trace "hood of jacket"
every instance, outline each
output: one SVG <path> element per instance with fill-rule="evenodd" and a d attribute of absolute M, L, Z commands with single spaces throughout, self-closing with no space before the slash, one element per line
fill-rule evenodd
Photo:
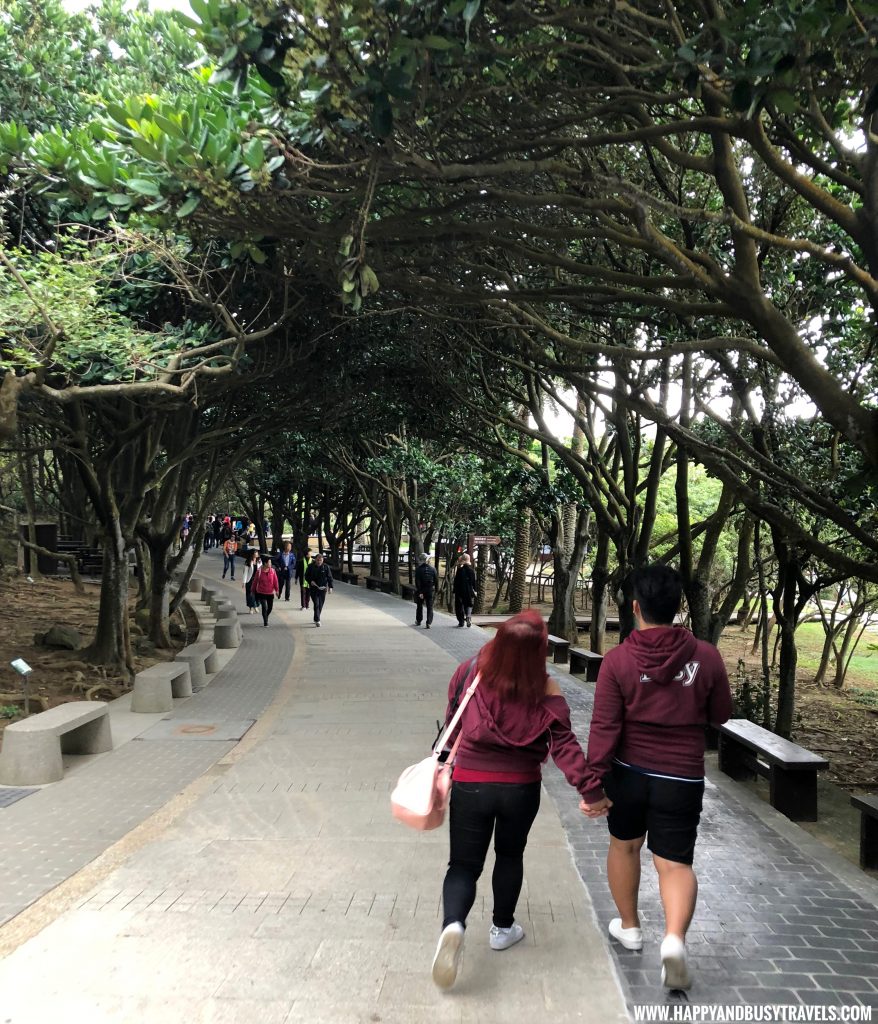
<path fill-rule="evenodd" d="M 681 676 L 685 666 L 692 658 L 697 648 L 697 640 L 689 630 L 673 626 L 661 626 L 642 630 L 636 630 L 629 635 L 624 642 L 626 651 L 633 660 L 640 673 L 641 681 L 648 680 L 660 685 L 667 685 Z"/>
<path fill-rule="evenodd" d="M 566 719 L 570 712 L 563 697 L 548 696 L 535 705 L 503 699 L 493 691 L 483 688 L 480 683 L 463 715 L 464 732 L 468 741 L 477 743 L 519 747 L 527 747 L 541 738 L 555 721 Z"/>

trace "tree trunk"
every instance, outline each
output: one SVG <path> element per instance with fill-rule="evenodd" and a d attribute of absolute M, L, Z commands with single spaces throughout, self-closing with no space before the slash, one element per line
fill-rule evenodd
<path fill-rule="evenodd" d="M 530 542 L 531 514 L 528 508 L 520 510 L 516 522 L 513 566 L 509 594 L 509 611 L 514 614 L 519 612 L 523 609 L 527 579 L 527 571 L 530 558 Z"/>
<path fill-rule="evenodd" d="M 84 660 L 107 667 L 129 681 L 133 678 L 133 659 L 131 647 L 128 616 L 128 596 L 129 572 L 128 553 L 117 521 L 112 536 L 106 536 L 103 545 L 103 564 L 98 621 L 94 641 L 83 652 Z"/>
<path fill-rule="evenodd" d="M 473 610 L 473 614 L 483 614 L 487 604 L 487 594 L 488 568 L 490 556 L 489 545 L 479 545 L 477 558 L 476 573 L 477 590 Z"/>
<path fill-rule="evenodd" d="M 168 549 L 160 543 L 149 543 L 150 569 L 149 607 L 150 614 L 148 638 L 160 649 L 171 649 L 169 626 L 169 577 L 167 564 Z"/>
<path fill-rule="evenodd" d="M 591 595 L 592 599 L 590 631 L 590 649 L 596 653 L 603 653 L 606 625 L 610 574 L 608 569 L 609 551 L 609 537 L 599 524 L 592 575 Z"/>
<path fill-rule="evenodd" d="M 554 565 L 553 580 L 553 604 L 548 623 L 548 629 L 550 634 L 566 639 L 575 644 L 577 636 L 575 605 L 576 584 L 579 574 L 571 572 L 560 553 L 556 553 L 553 560 Z"/>

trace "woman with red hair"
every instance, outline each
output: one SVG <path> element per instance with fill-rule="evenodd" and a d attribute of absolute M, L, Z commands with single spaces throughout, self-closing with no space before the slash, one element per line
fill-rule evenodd
<path fill-rule="evenodd" d="M 467 916 L 475 900 L 476 888 L 493 834 L 496 859 L 492 880 L 494 904 L 489 943 L 493 950 L 504 950 L 524 939 L 524 930 L 513 918 L 523 879 L 523 852 L 540 803 L 541 766 L 550 753 L 570 784 L 582 792 L 587 783 L 586 759 L 571 726 L 569 708 L 558 686 L 546 671 L 547 629 L 540 615 L 529 609 L 500 624 L 493 639 L 475 657 L 463 663 L 449 681 L 448 722 L 468 685 L 478 672 L 481 679 L 464 711 L 459 728 L 462 733 L 453 771 L 450 801 L 450 858 L 443 888 L 444 921 L 432 969 L 433 980 L 441 989 L 451 988 L 457 976 Z"/>

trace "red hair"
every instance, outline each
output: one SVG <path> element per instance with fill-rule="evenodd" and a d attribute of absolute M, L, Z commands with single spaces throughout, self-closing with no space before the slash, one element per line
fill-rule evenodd
<path fill-rule="evenodd" d="M 546 695 L 548 677 L 545 664 L 548 632 L 541 615 L 534 610 L 526 610 L 508 619 L 499 626 L 494 637 L 481 651 L 478 658 L 478 668 L 481 675 L 480 685 L 496 693 L 504 699 L 536 704 Z"/>

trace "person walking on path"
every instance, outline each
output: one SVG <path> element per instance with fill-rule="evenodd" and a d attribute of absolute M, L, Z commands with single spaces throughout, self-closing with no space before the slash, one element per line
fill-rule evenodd
<path fill-rule="evenodd" d="M 275 566 L 278 575 L 280 591 L 284 593 L 284 600 L 289 602 L 290 598 L 291 585 L 296 571 L 296 557 L 292 549 L 292 544 L 288 541 L 283 544 L 283 550 L 276 555 Z"/>
<path fill-rule="evenodd" d="M 305 580 L 305 575 L 310 564 L 310 550 L 306 548 L 301 558 L 297 560 L 295 571 L 295 576 L 299 584 L 301 605 L 300 610 L 308 609 L 310 600 L 310 589 Z"/>
<path fill-rule="evenodd" d="M 471 628 L 471 618 L 477 592 L 477 585 L 476 576 L 471 564 L 469 555 L 463 553 L 460 557 L 453 583 L 453 591 L 455 602 L 455 611 L 459 629 L 465 625 Z"/>
<path fill-rule="evenodd" d="M 264 627 L 268 627 L 275 597 L 279 595 L 279 581 L 269 555 L 265 554 L 261 556 L 261 565 L 257 567 L 252 584 L 252 591 L 255 595 L 261 607 Z"/>
<path fill-rule="evenodd" d="M 310 594 L 313 607 L 315 626 L 320 627 L 322 609 L 328 592 L 332 591 L 334 582 L 329 566 L 325 564 L 323 555 L 319 552 L 305 572 L 305 580 L 310 589 Z"/>
<path fill-rule="evenodd" d="M 657 564 L 634 571 L 631 579 L 636 630 L 604 657 L 596 685 L 588 746 L 588 778 L 580 809 L 589 817 L 607 816 L 610 839 L 607 861 L 608 884 L 620 916 L 610 921 L 609 934 L 627 949 L 642 949 L 642 935 L 638 907 L 641 860 L 639 855 L 645 839 L 653 856 L 665 918 L 665 936 L 661 944 L 662 984 L 671 989 L 687 989 L 691 983 L 684 940 L 696 906 L 697 879 L 692 867 L 704 789 L 705 725 L 722 725 L 732 714 L 732 699 L 725 666 L 716 648 L 673 624 L 682 602 L 682 578 L 670 567 Z"/>
<path fill-rule="evenodd" d="M 433 619 L 434 593 L 438 586 L 438 574 L 436 570 L 430 563 L 430 557 L 423 553 L 418 558 L 419 563 L 415 573 L 416 605 L 416 625 L 420 626 L 422 622 L 424 609 L 426 604 L 426 628 L 430 629 Z"/>
<path fill-rule="evenodd" d="M 225 579 L 228 571 L 230 571 L 230 577 L 233 582 L 235 579 L 235 559 L 237 548 L 237 544 L 234 538 L 230 537 L 223 542 L 223 569 L 222 578 Z"/>
<path fill-rule="evenodd" d="M 524 930 L 514 919 L 523 879 L 523 857 L 528 835 L 539 808 L 541 788 L 541 764 L 550 755 L 571 785 L 583 794 L 588 780 L 586 758 L 571 727 L 570 710 L 556 682 L 546 674 L 547 628 L 539 614 L 529 609 L 500 624 L 494 638 L 474 657 L 460 665 L 450 681 L 446 724 L 453 717 L 465 689 L 478 673 L 479 682 L 455 732 L 461 739 L 453 770 L 450 800 L 450 857 L 443 887 L 443 926 L 432 967 L 433 982 L 442 989 L 450 988 L 457 978 L 467 918 L 476 896 L 477 884 L 493 834 L 496 861 L 492 877 L 493 897 L 493 923 L 488 936 L 491 950 L 505 950 L 524 939 Z"/>
<path fill-rule="evenodd" d="M 248 614 L 255 614 L 258 604 L 257 598 L 252 591 L 252 583 L 257 569 L 258 559 L 258 551 L 255 547 L 248 550 L 243 567 L 243 581 L 246 605 L 248 609 Z"/>

